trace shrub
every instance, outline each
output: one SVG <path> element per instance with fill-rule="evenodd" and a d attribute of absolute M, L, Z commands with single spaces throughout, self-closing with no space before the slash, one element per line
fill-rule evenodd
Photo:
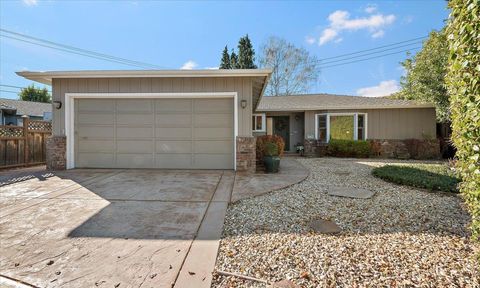
<path fill-rule="evenodd" d="M 460 189 L 470 212 L 472 216 L 472 222 L 471 226 L 473 239 L 480 240 L 480 80 L 480 2 L 476 0 L 450 0 L 449 5 L 451 12 L 447 28 L 447 38 L 449 42 L 450 54 L 446 82 L 451 101 L 452 139 L 457 150 L 456 155 L 458 160 L 456 168 L 462 181 Z"/>
<path fill-rule="evenodd" d="M 364 158 L 369 157 L 370 153 L 370 146 L 369 142 L 365 141 L 343 140 L 335 139 L 331 139 L 328 144 L 327 154 L 331 156 L 340 157 L 355 157 Z"/>
<path fill-rule="evenodd" d="M 261 160 L 265 156 L 265 152 L 266 144 L 269 143 L 273 143 L 277 145 L 278 153 L 280 157 L 283 155 L 285 145 L 284 141 L 282 137 L 277 135 L 265 135 L 261 136 L 258 136 L 256 140 L 256 157 Z"/>
<path fill-rule="evenodd" d="M 388 165 L 381 167 L 373 168 L 372 173 L 373 175 L 386 181 L 404 185 L 432 190 L 457 193 L 459 191 L 457 187 L 460 180 L 455 177 L 447 165 L 435 164 L 411 164 L 407 165 Z"/>
<path fill-rule="evenodd" d="M 278 145 L 272 142 L 267 142 L 265 145 L 264 152 L 265 150 L 264 155 L 267 156 L 278 156 Z"/>

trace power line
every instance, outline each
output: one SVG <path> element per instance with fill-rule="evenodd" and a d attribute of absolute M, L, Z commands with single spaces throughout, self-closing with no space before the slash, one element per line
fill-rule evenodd
<path fill-rule="evenodd" d="M 25 89 L 26 87 L 15 86 L 13 85 L 0 84 L 0 86 L 12 88 Z M 45 88 L 38 87 L 40 88 L 35 87 L 35 89 L 39 89 L 41 90 Z M 47 91 L 51 92 L 51 91 L 47 89 Z"/>
<path fill-rule="evenodd" d="M 18 94 L 18 92 L 5 90 L 0 89 L 0 93 L 1 92 L 11 93 Z"/>
<path fill-rule="evenodd" d="M 383 48 L 394 46 L 396 46 L 399 44 L 407 43 L 410 42 L 422 39 L 428 38 L 428 36 L 422 36 L 424 37 L 419 37 L 394 43 L 376 47 L 374 48 L 367 49 L 349 53 L 337 55 L 337 56 L 323 58 L 318 60 L 322 61 L 339 58 L 341 58 L 345 56 L 348 56 L 358 54 L 365 52 L 376 50 Z M 396 47 L 399 48 L 401 47 Z"/>
<path fill-rule="evenodd" d="M 166 67 L 164 67 L 148 63 L 137 61 L 127 59 L 93 51 L 80 48 L 55 42 L 35 37 L 0 28 L 0 31 L 4 33 L 10 34 L 11 35 L 0 34 L 1 38 L 2 37 L 13 39 L 19 41 L 25 42 L 31 44 L 40 46 L 65 52 L 88 57 L 111 62 L 132 66 L 143 68 L 154 69 L 162 69 Z"/>

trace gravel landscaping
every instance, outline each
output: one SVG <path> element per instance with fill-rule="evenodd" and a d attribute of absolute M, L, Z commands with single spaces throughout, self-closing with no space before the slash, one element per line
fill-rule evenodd
<path fill-rule="evenodd" d="M 231 205 L 228 209 L 216 269 L 263 279 L 271 283 L 287 279 L 302 287 L 369 287 L 373 286 L 480 287 L 480 270 L 475 254 L 480 252 L 480 245 L 471 243 L 467 227 L 470 220 L 459 195 L 446 193 L 435 193 L 385 182 L 370 175 L 373 167 L 389 164 L 388 160 L 371 160 L 327 158 L 297 160 L 311 170 L 310 176 L 304 181 L 287 188 L 260 196 L 243 200 Z M 326 195 L 330 188 L 341 186 L 371 190 L 375 195 L 368 199 L 358 199 Z M 231 277 L 216 275 L 212 287 L 266 287 L 268 284 Z M 321 234 L 313 232 L 308 224 L 315 219 L 331 220 L 343 230 L 337 234 Z"/>

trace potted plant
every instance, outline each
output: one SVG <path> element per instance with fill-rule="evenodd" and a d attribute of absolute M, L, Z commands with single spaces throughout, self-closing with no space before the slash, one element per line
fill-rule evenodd
<path fill-rule="evenodd" d="M 278 145 L 272 142 L 266 142 L 265 145 L 264 149 L 265 153 L 263 158 L 265 167 L 266 173 L 277 173 L 279 169 L 280 161 L 280 159 Z"/>

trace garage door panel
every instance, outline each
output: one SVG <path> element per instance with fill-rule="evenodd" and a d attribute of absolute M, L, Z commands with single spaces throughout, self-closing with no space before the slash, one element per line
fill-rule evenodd
<path fill-rule="evenodd" d="M 160 112 L 170 113 L 183 112 L 191 112 L 192 110 L 192 100 L 190 99 L 159 99 L 155 100 L 155 111 Z"/>
<path fill-rule="evenodd" d="M 115 117 L 114 114 L 102 113 L 77 113 L 77 117 L 76 120 L 78 124 L 100 124 L 113 125 Z"/>
<path fill-rule="evenodd" d="M 223 128 L 195 128 L 194 131 L 194 138 L 195 140 L 199 139 L 203 139 L 207 140 L 212 139 L 217 140 L 221 140 L 232 139 L 233 137 L 233 132 L 231 128 L 225 128 L 221 127 Z"/>
<path fill-rule="evenodd" d="M 122 99 L 116 101 L 116 111 L 119 112 L 139 112 L 148 113 L 152 112 L 153 107 L 152 106 L 152 102 L 151 100 L 141 99 Z"/>
<path fill-rule="evenodd" d="M 152 138 L 153 134 L 153 128 L 151 127 L 118 127 L 117 126 L 116 131 L 117 138 L 127 138 L 131 139 L 131 138 L 135 139 L 136 138 Z"/>
<path fill-rule="evenodd" d="M 208 114 L 196 114 L 194 118 L 194 127 L 224 127 L 233 128 L 234 125 L 233 120 L 232 114 L 228 113 L 222 114 L 217 114 L 212 113 Z"/>
<path fill-rule="evenodd" d="M 232 166 L 233 168 L 233 158 L 232 154 L 195 154 L 194 157 L 194 168 L 200 169 L 202 167 L 209 167 L 209 169 L 231 169 Z"/>
<path fill-rule="evenodd" d="M 90 140 L 86 139 L 84 140 L 80 139 L 79 141 L 78 139 L 78 146 L 75 148 L 80 152 L 87 152 L 91 151 L 100 152 L 106 152 L 113 153 L 115 149 L 114 139 L 106 140 Z"/>
<path fill-rule="evenodd" d="M 127 153 L 131 152 L 136 153 L 150 153 L 151 156 L 153 152 L 153 141 L 151 140 L 117 140 L 116 148 L 116 152 L 119 153 Z"/>
<path fill-rule="evenodd" d="M 78 101 L 78 110 L 86 112 L 86 111 L 107 112 L 113 112 L 115 109 L 115 105 L 114 101 L 105 99 L 82 99 Z"/>
<path fill-rule="evenodd" d="M 202 141 L 194 141 L 194 153 L 215 154 L 219 153 L 224 154 L 228 154 L 233 155 L 233 141 L 229 140 L 223 141 L 213 141 L 206 140 Z"/>
<path fill-rule="evenodd" d="M 157 140 L 156 143 L 156 153 L 191 153 L 192 151 L 192 142 L 190 141 L 166 141 L 162 140 L 162 141 Z"/>
<path fill-rule="evenodd" d="M 192 156 L 189 152 L 189 154 L 156 154 L 155 160 L 156 162 L 156 168 L 179 169 L 192 169 Z"/>
<path fill-rule="evenodd" d="M 156 127 L 191 127 L 192 118 L 192 114 L 185 114 L 181 113 L 183 114 L 156 114 L 155 117 L 155 121 Z"/>
<path fill-rule="evenodd" d="M 233 113 L 234 109 L 233 104 L 233 100 L 230 98 L 226 98 L 224 99 L 195 99 L 194 108 L 195 106 L 195 113 L 204 113 L 208 112 L 221 113 Z"/>
<path fill-rule="evenodd" d="M 79 125 L 79 129 L 77 130 L 77 134 L 80 139 L 84 137 L 89 138 L 110 138 L 114 137 L 114 135 L 113 126 L 109 125 L 102 126 L 84 125 Z"/>
<path fill-rule="evenodd" d="M 116 167 L 114 159 L 114 153 L 91 153 L 79 152 L 78 154 L 78 158 L 76 161 L 76 167 L 95 168 L 114 168 Z"/>
<path fill-rule="evenodd" d="M 122 113 L 124 114 L 117 114 L 116 117 L 116 123 L 119 125 L 152 125 L 153 123 L 153 115 L 149 114 L 128 114 Z"/>
<path fill-rule="evenodd" d="M 155 134 L 157 139 L 162 139 L 181 140 L 191 140 L 192 130 L 191 128 L 156 128 L 156 134 Z"/>
<path fill-rule="evenodd" d="M 132 168 L 152 168 L 154 164 L 152 154 L 135 154 L 131 153 L 133 154 L 117 154 L 117 167 Z"/>

